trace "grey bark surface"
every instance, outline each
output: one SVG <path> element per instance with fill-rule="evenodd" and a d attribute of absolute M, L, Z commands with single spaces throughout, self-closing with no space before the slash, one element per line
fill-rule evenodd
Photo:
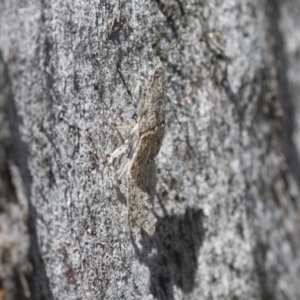
<path fill-rule="evenodd" d="M 300 223 L 299 198 L 300 166 L 299 79 L 299 52 L 300 40 L 297 14 L 300 4 L 291 0 L 284 3 L 246 0 L 202 1 L 159 0 L 153 1 L 60 1 L 4 1 L 0 1 L 0 120 L 1 124 L 0 179 L 0 297 L 5 294 L 7 299 L 293 299 L 300 299 Z M 156 221 L 153 236 L 141 231 L 134 240 L 130 236 L 127 220 L 126 193 L 126 178 L 120 184 L 114 181 L 115 170 L 108 166 L 109 155 L 123 143 L 115 125 L 135 124 L 141 88 L 158 64 L 167 69 L 166 129 L 162 147 L 156 159 L 156 180 L 153 216 Z"/>

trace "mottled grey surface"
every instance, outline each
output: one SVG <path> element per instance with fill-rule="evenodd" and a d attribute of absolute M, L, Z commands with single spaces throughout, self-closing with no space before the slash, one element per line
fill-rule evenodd
<path fill-rule="evenodd" d="M 30 244 L 30 239 L 27 226 L 29 209 L 28 206 L 27 192 L 23 178 L 25 174 L 26 166 L 26 152 L 20 157 L 18 149 L 25 149 L 21 139 L 17 124 L 17 113 L 7 67 L 0 50 L 0 151 L 0 300 L 23 299 L 29 298 L 30 294 L 29 287 L 26 280 L 26 275 L 31 269 L 28 260 L 28 255 Z"/>
<path fill-rule="evenodd" d="M 300 96 L 300 36 L 300 5 L 299 1 L 292 0 L 284 1 L 279 6 L 276 2 L 271 5 L 273 13 L 273 21 L 272 32 L 275 38 L 275 43 L 276 65 L 278 69 L 279 97 L 283 110 L 283 131 L 284 151 L 286 156 L 289 169 L 294 181 L 300 183 Z"/>
<path fill-rule="evenodd" d="M 280 111 L 277 92 L 275 60 L 269 30 L 273 19 L 265 16 L 265 3 L 251 0 L 201 1 L 92 1 L 13 1 L 6 0 L 0 3 L 0 48 L 8 68 L 18 117 L 18 127 L 22 141 L 26 146 L 26 160 L 28 171 L 25 182 L 30 205 L 31 261 L 34 271 L 27 279 L 33 299 L 295 299 L 299 299 L 300 256 L 298 187 L 287 171 L 281 144 Z M 153 237 L 143 233 L 139 240 L 130 240 L 123 186 L 116 186 L 112 171 L 107 165 L 109 154 L 123 143 L 113 125 L 135 124 L 140 87 L 159 63 L 167 69 L 169 102 L 166 108 L 166 134 L 157 160 L 157 180 L 155 204 L 157 223 Z M 19 148 L 20 158 L 25 155 Z"/>

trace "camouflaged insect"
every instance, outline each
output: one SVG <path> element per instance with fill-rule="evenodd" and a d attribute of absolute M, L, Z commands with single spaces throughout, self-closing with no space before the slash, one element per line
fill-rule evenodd
<path fill-rule="evenodd" d="M 136 225 L 151 235 L 154 231 L 155 218 L 149 207 L 149 203 L 153 202 L 156 180 L 156 169 L 154 160 L 159 152 L 163 140 L 165 125 L 165 115 L 164 111 L 166 86 L 166 71 L 162 66 L 158 66 L 148 80 L 142 92 L 141 99 L 138 111 L 138 117 L 137 124 L 131 128 L 129 139 L 125 141 L 124 145 L 114 151 L 111 155 L 109 163 L 112 163 L 114 159 L 126 151 L 128 151 L 127 161 L 116 177 L 120 179 L 124 173 L 127 173 L 127 180 L 128 186 L 127 191 L 128 221 L 131 232 L 134 225 Z"/>

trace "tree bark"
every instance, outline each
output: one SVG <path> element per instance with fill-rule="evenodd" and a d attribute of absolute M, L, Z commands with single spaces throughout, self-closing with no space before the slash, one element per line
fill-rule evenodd
<path fill-rule="evenodd" d="M 300 169 L 299 76 L 299 58 L 300 42 L 298 13 L 300 4 L 295 1 L 182 1 L 178 0 L 132 1 L 15 1 L 3 0 L 0 5 L 0 139 L 2 146 L 0 154 L 0 299 L 300 299 L 300 212 L 299 207 Z M 141 89 L 158 64 L 167 70 L 166 129 L 162 146 L 156 160 L 156 184 L 151 192 L 155 197 L 150 210 L 155 224 L 152 236 L 140 229 L 134 239 L 129 233 L 126 176 L 119 181 L 114 180 L 116 171 L 107 164 L 111 153 L 125 141 L 127 133 L 119 132 L 115 126 L 136 124 Z M 116 163 L 116 169 L 126 162 L 126 155 Z"/>

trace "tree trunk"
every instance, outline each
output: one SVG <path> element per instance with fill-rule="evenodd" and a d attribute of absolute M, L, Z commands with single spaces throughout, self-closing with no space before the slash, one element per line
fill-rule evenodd
<path fill-rule="evenodd" d="M 298 12 L 300 4 L 295 1 L 195 1 L 166 0 L 146 1 L 33 1 L 2 0 L 0 4 L 0 139 L 2 146 L 0 153 L 0 299 L 296 299 L 300 299 L 300 212 L 299 208 L 300 156 L 299 56 L 300 44 Z M 135 125 L 140 117 L 139 105 L 142 90 L 157 67 L 162 65 L 167 71 L 167 96 L 164 105 L 166 124 L 162 145 L 156 160 L 156 178 L 144 176 L 151 183 L 144 193 L 153 197 L 145 207 L 154 232 L 148 232 L 135 224 L 133 236 L 128 206 L 133 201 L 128 171 L 117 181 L 116 173 L 127 161 L 126 152 L 112 166 L 108 163 L 114 150 L 133 137 L 115 127 L 122 125 Z"/>

